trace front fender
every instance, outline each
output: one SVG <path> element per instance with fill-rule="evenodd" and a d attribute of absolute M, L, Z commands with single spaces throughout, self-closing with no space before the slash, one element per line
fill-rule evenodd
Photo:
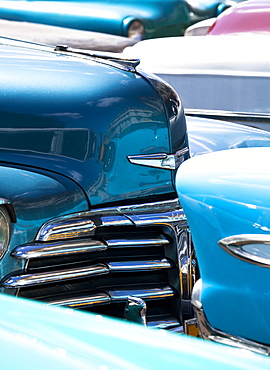
<path fill-rule="evenodd" d="M 13 208 L 15 214 L 12 218 L 15 222 L 13 226 L 11 241 L 9 248 L 11 249 L 17 245 L 32 240 L 35 236 L 40 226 L 46 221 L 54 217 L 70 213 L 88 210 L 88 204 L 85 196 L 82 190 L 72 181 L 65 177 L 47 172 L 38 173 L 30 170 L 20 169 L 12 167 L 0 166 L 0 175 L 1 179 L 0 188 L 0 197 L 8 201 Z"/>
<path fill-rule="evenodd" d="M 207 319 L 211 326 L 223 332 L 268 345 L 270 336 L 269 295 L 270 264 L 269 253 L 269 242 L 264 245 L 265 257 L 268 261 L 268 266 L 239 258 L 221 247 L 220 241 L 225 238 L 245 234 L 269 237 L 270 227 L 270 208 L 269 187 L 270 181 L 269 148 L 242 148 L 230 151 L 222 151 L 196 157 L 186 161 L 180 167 L 177 174 L 177 189 L 180 200 L 188 220 L 193 238 L 203 284 L 201 298 L 202 305 Z M 247 252 L 260 255 L 260 250 L 253 243 L 254 249 L 247 247 Z"/>

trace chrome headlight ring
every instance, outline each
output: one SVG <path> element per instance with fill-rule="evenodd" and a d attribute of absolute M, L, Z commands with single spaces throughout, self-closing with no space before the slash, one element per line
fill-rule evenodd
<path fill-rule="evenodd" d="M 2 258 L 6 251 L 9 244 L 11 232 L 11 222 L 10 217 L 5 207 L 1 206 L 0 209 L 0 258 Z"/>

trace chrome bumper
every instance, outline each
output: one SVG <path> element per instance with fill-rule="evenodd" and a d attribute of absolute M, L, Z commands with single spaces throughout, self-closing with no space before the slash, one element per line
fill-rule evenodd
<path fill-rule="evenodd" d="M 204 339 L 212 341 L 218 343 L 231 346 L 240 349 L 251 351 L 260 354 L 266 355 L 270 355 L 270 347 L 253 341 L 248 340 L 244 338 L 232 335 L 221 331 L 212 327 L 208 321 L 204 312 L 202 305 L 201 299 L 202 283 L 201 279 L 196 282 L 193 290 L 191 303 L 194 309 L 197 320 L 197 324 L 200 332 L 200 336 Z"/>

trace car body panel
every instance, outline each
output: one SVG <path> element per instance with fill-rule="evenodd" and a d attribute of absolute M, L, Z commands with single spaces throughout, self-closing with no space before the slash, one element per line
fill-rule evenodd
<path fill-rule="evenodd" d="M 127 155 L 163 153 L 172 153 L 173 143 L 163 103 L 149 82 L 140 74 L 126 71 L 106 64 L 94 62 L 92 58 L 53 53 L 53 48 L 44 48 L 37 46 L 26 51 L 15 46 L 3 45 L 1 57 L 2 95 L 1 104 L 2 120 L 0 152 L 2 161 L 46 169 L 67 176 L 80 185 L 86 192 L 92 204 L 111 202 L 128 197 L 133 198 L 156 194 L 173 192 L 173 179 L 170 171 L 142 166 L 135 166 L 128 161 Z M 186 146 L 186 130 L 181 106 L 179 116 L 172 120 L 181 120 L 182 129 L 178 132 L 179 148 Z M 125 172 L 125 182 L 119 182 L 119 173 Z M 16 78 L 20 72 L 20 79 Z"/>
<path fill-rule="evenodd" d="M 146 369 L 163 369 L 168 366 L 172 369 L 179 369 L 179 367 L 186 367 L 190 369 L 217 367 L 222 370 L 229 369 L 243 369 L 248 370 L 267 369 L 270 361 L 262 356 L 239 352 L 232 348 L 205 342 L 199 339 L 183 336 L 179 336 L 162 331 L 147 329 L 139 325 L 118 321 L 99 315 L 83 313 L 69 309 L 48 307 L 43 304 L 1 295 L 1 316 L 0 325 L 2 354 L 1 363 L 1 369 L 6 370 L 11 368 L 30 369 L 38 368 L 63 369 L 98 369 L 102 368 L 139 370 Z"/>
<path fill-rule="evenodd" d="M 1 199 L 8 200 L 8 204 L 12 205 L 16 220 L 13 221 L 10 244 L 7 251 L 1 261 L 1 272 L 2 276 L 7 274 L 14 270 L 19 270 L 23 268 L 23 261 L 15 261 L 10 258 L 11 251 L 18 245 L 34 239 L 39 229 L 41 224 L 54 217 L 56 214 L 63 215 L 75 212 L 81 212 L 89 209 L 88 200 L 81 188 L 76 185 L 76 183 L 66 177 L 50 172 L 42 170 L 11 167 L 11 165 L 1 166 L 0 167 L 1 180 L 0 189 Z"/>
<path fill-rule="evenodd" d="M 17 0 L 19 1 L 0 1 L 0 17 L 3 19 L 22 21 L 54 25 L 65 27 L 113 34 L 123 36 L 127 36 L 127 31 L 128 27 L 133 20 L 139 20 L 144 26 L 144 38 L 174 36 L 183 34 L 185 28 L 191 24 L 203 19 L 215 16 L 219 13 L 219 7 L 221 3 L 222 11 L 228 1 L 206 0 L 202 0 L 194 2 L 189 2 L 181 0 L 169 0 L 165 2 L 160 0 L 136 1 L 131 0 L 105 1 L 28 1 Z"/>
<path fill-rule="evenodd" d="M 221 151 L 194 158 L 183 164 L 179 170 L 177 176 L 178 192 L 192 232 L 202 280 L 201 303 L 207 319 L 211 326 L 220 331 L 263 344 L 269 345 L 270 341 L 269 298 L 269 277 L 270 271 L 268 267 L 244 261 L 222 249 L 218 243 L 221 239 L 235 235 L 250 234 L 259 234 L 269 236 L 270 225 L 269 218 L 269 175 L 270 171 L 268 158 L 270 153 L 268 148 L 246 148 L 233 151 Z"/>
<path fill-rule="evenodd" d="M 255 35 L 245 35 L 237 37 L 228 35 L 216 37 L 181 37 L 146 40 L 124 50 L 124 55 L 128 57 L 136 57 L 140 59 L 142 68 L 157 75 L 172 85 L 181 98 L 186 113 L 206 117 L 242 123 L 268 130 L 270 129 L 269 120 L 270 108 L 268 96 L 270 76 L 270 55 L 265 47 L 269 40 L 269 36 Z"/>

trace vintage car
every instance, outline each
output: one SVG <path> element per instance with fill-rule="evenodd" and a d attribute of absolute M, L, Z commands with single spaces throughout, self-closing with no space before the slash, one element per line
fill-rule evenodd
<path fill-rule="evenodd" d="M 181 203 L 185 212 L 192 234 L 199 266 L 201 279 L 197 281 L 193 291 L 192 301 L 196 311 L 200 330 L 203 337 L 213 341 L 251 350 L 266 355 L 270 354 L 269 282 L 270 274 L 270 220 L 269 215 L 270 203 L 269 199 L 270 181 L 269 148 L 242 148 L 231 151 L 226 150 L 195 157 L 182 164 L 178 171 L 176 184 Z"/>
<path fill-rule="evenodd" d="M 249 0 L 241 3 L 231 8 L 226 10 L 226 13 L 221 15 L 217 17 L 214 23 L 209 28 L 206 33 L 208 35 L 237 34 L 248 33 L 269 34 L 270 30 L 270 4 L 268 0 Z"/>
<path fill-rule="evenodd" d="M 41 0 L 2 0 L 0 3 L 0 18 L 8 20 L 32 22 L 105 33 L 129 37 L 137 39 L 182 35 L 186 27 L 201 20 L 212 17 L 215 17 L 228 7 L 237 3 L 237 1 L 225 0 L 199 0 L 195 1 L 189 0 L 118 0 L 82 0 L 78 1 L 66 0 L 59 1 Z"/>
<path fill-rule="evenodd" d="M 181 98 L 186 114 L 209 117 L 241 123 L 264 129 L 270 131 L 270 103 L 269 99 L 270 79 L 270 54 L 265 46 L 270 42 L 270 36 L 255 35 L 231 36 L 227 35 L 212 37 L 179 37 L 145 40 L 125 49 L 123 54 L 127 57 L 140 58 L 140 65 L 144 70 L 154 73 L 166 81 L 174 88 Z"/>
<path fill-rule="evenodd" d="M 187 119 L 188 131 L 182 105 L 175 91 L 162 80 L 139 69 L 138 60 L 117 59 L 115 54 L 95 53 L 59 46 L 47 46 L 0 38 L 1 76 L 0 98 L 0 162 L 1 183 L 0 188 L 0 262 L 1 293 L 47 302 L 51 305 L 65 306 L 123 318 L 127 298 L 131 296 L 145 300 L 147 307 L 147 325 L 182 332 L 184 321 L 194 318 L 190 302 L 192 285 L 198 277 L 187 221 L 178 199 L 175 187 L 175 173 L 180 164 L 190 156 L 223 149 L 256 146 L 270 146 L 270 133 L 234 124 L 226 126 L 222 123 L 191 117 Z"/>
<path fill-rule="evenodd" d="M 212 343 L 206 342 L 200 339 L 172 334 L 161 330 L 147 329 L 141 326 L 109 318 L 99 315 L 82 313 L 74 310 L 57 307 L 49 307 L 37 302 L 11 297 L 1 294 L 0 298 L 1 312 L 0 322 L 1 366 L 2 370 L 18 369 L 25 370 L 47 369 L 56 370 L 90 370 L 108 370 L 162 370 L 168 368 L 174 370 L 182 368 L 207 370 L 211 368 L 217 368 L 221 370 L 269 370 L 269 359 L 262 356 Z"/>
<path fill-rule="evenodd" d="M 248 0 L 235 5 L 223 12 L 217 17 L 207 19 L 196 23 L 190 26 L 185 30 L 184 35 L 187 36 L 220 35 L 240 35 L 244 33 L 269 34 L 270 28 L 270 24 L 269 20 L 270 14 L 270 4 L 268 0 Z"/>

